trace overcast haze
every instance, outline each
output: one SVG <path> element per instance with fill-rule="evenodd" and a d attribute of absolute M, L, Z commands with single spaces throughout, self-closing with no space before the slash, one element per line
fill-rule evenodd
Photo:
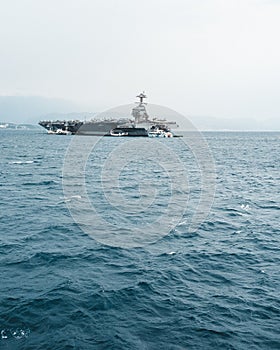
<path fill-rule="evenodd" d="M 144 89 L 148 95 L 148 102 L 167 106 L 195 120 L 204 120 L 200 126 L 210 128 L 214 125 L 207 126 L 208 118 L 225 127 L 232 124 L 233 128 L 256 129 L 279 129 L 280 104 L 278 95 L 280 90 L 280 47 L 279 43 L 280 23 L 280 1 L 264 0 L 146 0 L 139 1 L 128 0 L 0 0 L 1 7 L 0 12 L 0 96 L 38 96 L 67 99 L 84 110 L 98 111 L 119 105 L 133 102 L 135 95 Z"/>

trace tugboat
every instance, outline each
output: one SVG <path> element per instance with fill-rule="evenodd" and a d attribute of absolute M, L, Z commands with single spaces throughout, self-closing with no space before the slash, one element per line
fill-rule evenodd
<path fill-rule="evenodd" d="M 162 127 L 161 128 L 157 126 L 152 126 L 149 132 L 148 131 L 148 136 L 151 137 L 169 137 L 167 138 L 173 137 L 173 133 L 170 130 L 170 129 Z"/>
<path fill-rule="evenodd" d="M 72 135 L 72 134 L 69 130 L 65 129 L 61 129 L 51 130 L 52 129 L 48 130 L 48 134 L 57 135 Z"/>

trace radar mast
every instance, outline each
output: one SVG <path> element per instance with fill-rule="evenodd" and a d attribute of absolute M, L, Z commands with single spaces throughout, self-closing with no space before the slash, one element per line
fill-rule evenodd
<path fill-rule="evenodd" d="M 138 97 L 140 100 L 140 105 L 143 104 L 143 100 L 148 97 L 146 96 L 144 91 L 137 96 L 135 97 Z M 137 101 L 136 103 L 138 103 Z"/>

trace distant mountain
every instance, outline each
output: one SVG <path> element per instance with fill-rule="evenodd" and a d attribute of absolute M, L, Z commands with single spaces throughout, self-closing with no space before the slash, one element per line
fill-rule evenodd
<path fill-rule="evenodd" d="M 259 127 L 258 123 L 254 120 L 249 118 L 247 119 L 242 119 L 237 117 L 235 118 L 221 118 L 210 116 L 189 116 L 189 118 L 198 130 L 205 130 L 214 131 L 218 130 L 222 131 L 253 130 L 253 129 L 257 130 Z"/>
<path fill-rule="evenodd" d="M 20 123 L 37 124 L 40 119 L 44 118 L 47 114 L 56 113 L 70 113 L 76 110 L 82 110 L 81 106 L 79 106 L 73 102 L 61 99 L 40 97 L 41 96 L 0 96 L 0 120 L 7 122 Z"/>
<path fill-rule="evenodd" d="M 273 131 L 280 130 L 280 121 L 270 118 L 256 119 L 258 118 L 242 118 L 238 117 L 232 118 L 221 118 L 210 116 L 189 116 L 189 118 L 198 130 L 221 131 Z"/>
<path fill-rule="evenodd" d="M 4 129 L 11 130 L 31 130 L 40 129 L 40 127 L 39 125 L 29 124 L 19 124 L 13 123 L 1 122 L 0 120 L 0 130 L 6 130 Z"/>

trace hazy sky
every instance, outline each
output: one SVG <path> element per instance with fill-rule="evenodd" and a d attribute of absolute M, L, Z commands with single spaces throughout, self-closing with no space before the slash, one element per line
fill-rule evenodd
<path fill-rule="evenodd" d="M 132 102 L 136 94 L 142 90 L 147 92 L 150 103 L 165 105 L 187 115 L 202 115 L 226 119 L 230 118 L 264 120 L 277 120 L 280 116 L 280 47 L 279 43 L 280 25 L 280 0 L 112 0 L 0 0 L 0 95 L 37 95 L 70 99 L 98 110 Z"/>

